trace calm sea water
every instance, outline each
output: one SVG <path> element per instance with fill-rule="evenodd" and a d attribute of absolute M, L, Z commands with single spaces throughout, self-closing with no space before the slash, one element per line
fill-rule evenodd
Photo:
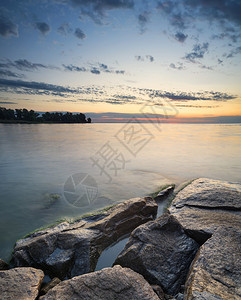
<path fill-rule="evenodd" d="M 0 124 L 0 257 L 8 260 L 15 241 L 35 229 L 65 217 L 71 219 L 93 210 L 130 198 L 146 195 L 154 191 L 160 186 L 169 183 L 174 183 L 178 185 L 190 179 L 198 177 L 206 177 L 241 182 L 241 124 L 222 125 L 218 124 L 163 124 L 158 129 L 152 124 L 32 124 Z"/>

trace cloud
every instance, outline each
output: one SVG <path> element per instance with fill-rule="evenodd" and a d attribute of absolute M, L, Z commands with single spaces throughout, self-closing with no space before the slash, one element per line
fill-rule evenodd
<path fill-rule="evenodd" d="M 200 69 L 213 70 L 213 67 L 202 64 L 198 67 L 202 68 Z"/>
<path fill-rule="evenodd" d="M 58 67 L 37 63 L 33 63 L 25 59 L 20 59 L 13 61 L 12 61 L 8 59 L 6 60 L 2 60 L 2 62 L 0 62 L 0 68 L 12 68 L 12 67 L 22 71 L 32 71 L 37 70 L 42 68 L 47 69 L 58 69 Z"/>
<path fill-rule="evenodd" d="M 148 55 L 142 56 L 138 55 L 134 57 L 136 58 L 135 59 L 138 61 L 146 61 L 153 62 L 155 60 L 153 56 L 152 55 Z"/>
<path fill-rule="evenodd" d="M 174 9 L 176 6 L 173 1 L 159 1 L 157 5 L 157 9 L 162 10 L 167 14 L 168 14 L 172 13 Z"/>
<path fill-rule="evenodd" d="M 63 66 L 66 71 L 70 71 L 83 72 L 87 72 L 87 69 L 85 67 L 81 67 L 75 66 L 71 64 L 69 65 L 64 65 L 63 63 Z"/>
<path fill-rule="evenodd" d="M 209 27 L 209 32 L 216 32 L 212 35 L 212 39 L 226 39 L 230 40 L 234 43 L 240 42 L 241 38 L 240 30 L 241 28 L 241 4 L 240 0 L 179 0 L 181 1 L 173 0 L 159 0 L 157 4 L 157 9 L 173 28 L 175 31 L 182 32 L 184 29 L 196 30 L 195 37 L 192 33 L 193 38 L 199 39 L 200 30 L 202 31 L 203 27 L 202 25 Z M 179 36 L 175 36 L 178 41 L 182 42 L 182 39 L 179 39 Z"/>
<path fill-rule="evenodd" d="M 181 13 L 177 13 L 179 14 L 173 14 L 171 18 L 171 25 L 173 25 L 174 27 L 178 27 L 177 28 L 182 30 L 186 28 L 185 21 L 185 20 Z"/>
<path fill-rule="evenodd" d="M 99 75 L 101 73 L 99 69 L 98 71 L 98 69 L 94 67 L 94 68 L 91 69 L 91 73 Z"/>
<path fill-rule="evenodd" d="M 202 59 L 207 51 L 208 51 L 209 45 L 209 43 L 205 42 L 207 43 L 199 44 L 195 44 L 193 47 L 192 52 L 186 54 L 184 58 L 189 61 L 195 63 L 196 61 L 194 60 L 198 59 Z"/>
<path fill-rule="evenodd" d="M 144 61 L 144 57 L 143 57 L 139 55 L 135 56 L 136 60 L 139 61 Z"/>
<path fill-rule="evenodd" d="M 154 57 L 150 55 L 146 55 L 146 59 L 150 61 L 151 62 L 155 61 L 154 60 Z"/>
<path fill-rule="evenodd" d="M 116 70 L 115 73 L 118 74 L 124 75 L 125 73 L 125 71 L 123 70 Z"/>
<path fill-rule="evenodd" d="M 144 90 L 149 94 L 150 98 L 156 99 L 154 98 L 163 98 L 175 101 L 196 101 L 200 100 L 215 101 L 223 101 L 232 100 L 237 98 L 237 96 L 231 95 L 226 93 L 210 91 L 194 93 L 176 92 L 175 93 L 171 92 L 164 91 L 158 90 Z"/>
<path fill-rule="evenodd" d="M 55 95 L 64 96 L 65 93 L 76 94 L 81 92 L 77 89 L 74 89 L 57 85 L 47 84 L 42 82 L 26 81 L 18 80 L 0 79 L 0 86 L 4 89 L 2 90 L 7 91 L 10 89 L 14 92 L 18 94 L 24 94 L 51 95 L 49 94 Z M 7 90 L 3 90 L 5 89 L 3 88 L 7 88 Z"/>
<path fill-rule="evenodd" d="M 177 64 L 171 63 L 169 66 L 170 68 L 178 70 L 184 70 L 185 68 L 183 64 L 183 63 L 178 62 Z"/>
<path fill-rule="evenodd" d="M 116 70 L 113 68 L 109 68 L 108 65 L 107 65 L 103 63 L 97 63 L 95 64 L 90 64 L 90 69 L 81 66 L 81 67 L 73 65 L 72 64 L 68 65 L 63 64 L 62 66 L 64 67 L 65 71 L 80 72 L 90 72 L 90 73 L 98 75 L 102 73 L 102 72 L 107 73 L 118 74 L 122 75 L 125 74 L 125 70 Z"/>
<path fill-rule="evenodd" d="M 35 23 L 36 30 L 37 28 L 41 34 L 42 33 L 44 35 L 45 35 L 50 32 L 50 27 L 47 23 L 43 22 L 39 22 Z"/>
<path fill-rule="evenodd" d="M 86 36 L 84 32 L 79 28 L 76 28 L 75 33 L 74 33 L 76 37 L 82 40 L 86 38 Z"/>
<path fill-rule="evenodd" d="M 0 15 L 0 34 L 1 36 L 6 38 L 7 37 L 13 36 L 17 37 L 19 36 L 18 29 L 18 25 L 14 24 L 11 20 L 1 14 Z"/>
<path fill-rule="evenodd" d="M 65 36 L 70 33 L 72 32 L 72 30 L 68 23 L 66 23 L 62 24 L 62 25 L 58 27 L 57 32 L 62 35 Z"/>
<path fill-rule="evenodd" d="M 163 102 L 169 101 L 179 105 L 191 101 L 196 101 L 198 106 L 199 105 L 198 101 L 207 101 L 224 102 L 235 99 L 238 97 L 230 94 L 213 91 L 196 92 L 196 93 L 177 92 L 149 89 L 134 88 L 126 86 L 122 86 L 118 95 L 115 88 L 111 88 L 107 90 L 103 87 L 92 86 L 90 87 L 77 87 L 75 88 L 58 85 L 49 84 L 40 82 L 17 80 L 13 80 L 0 78 L 0 92 L 28 95 L 37 95 L 61 97 L 66 102 L 69 100 L 74 101 L 96 103 L 125 104 L 147 104 L 151 106 L 163 106 Z M 80 94 L 83 98 L 76 99 Z M 115 91 L 114 95 L 112 91 Z M 194 105 L 192 102 L 190 105 Z"/>
<path fill-rule="evenodd" d="M 108 66 L 106 64 L 100 63 L 99 64 L 100 68 L 104 70 L 108 70 Z"/>
<path fill-rule="evenodd" d="M 191 19 L 195 20 L 198 15 L 198 18 L 209 22 L 214 21 L 218 21 L 223 27 L 223 24 L 231 22 L 231 23 L 236 25 L 241 26 L 241 1 L 237 0 L 184 0 L 180 1 L 170 0 L 163 0 L 158 2 L 157 8 L 169 16 L 171 21 L 172 25 L 177 26 L 180 28 L 185 27 Z"/>
<path fill-rule="evenodd" d="M 106 12 L 111 10 L 118 9 L 132 9 L 134 6 L 134 1 L 132 0 L 93 0 L 89 1 L 83 0 L 62 0 L 61 3 L 69 4 L 80 9 L 80 18 L 84 17 L 82 16 L 87 16 L 91 18 L 94 22 L 98 24 L 102 24 L 102 22 L 106 15 Z"/>
<path fill-rule="evenodd" d="M 226 57 L 228 58 L 232 58 L 238 54 L 241 54 L 241 46 L 239 47 L 237 47 L 230 52 Z"/>
<path fill-rule="evenodd" d="M 241 26 L 241 2 L 238 0 L 211 0 L 207 1 L 203 0 L 185 0 L 185 3 L 190 9 L 198 11 L 201 16 L 210 20 L 216 20 L 222 23 L 226 22 L 230 22 L 239 26 Z"/>
<path fill-rule="evenodd" d="M 24 76 L 25 75 L 19 74 L 18 74 L 9 70 L 1 69 L 0 70 L 0 77 L 4 77 L 2 78 L 8 77 L 23 78 Z"/>
<path fill-rule="evenodd" d="M 225 28 L 222 30 L 226 31 L 219 34 L 214 34 L 212 35 L 212 39 L 219 40 L 230 39 L 232 43 L 236 43 L 240 40 L 241 36 L 241 33 L 233 33 L 233 30 L 232 33 L 229 32 L 230 28 Z"/>
<path fill-rule="evenodd" d="M 177 32 L 175 35 L 175 39 L 178 41 L 182 43 L 185 42 L 186 38 L 187 40 L 188 35 L 185 35 L 185 34 L 181 32 Z"/>
<path fill-rule="evenodd" d="M 138 20 L 140 27 L 140 33 L 143 34 L 146 30 L 146 24 L 149 22 L 150 18 L 150 12 L 146 11 L 144 11 L 144 12 L 138 15 Z"/>

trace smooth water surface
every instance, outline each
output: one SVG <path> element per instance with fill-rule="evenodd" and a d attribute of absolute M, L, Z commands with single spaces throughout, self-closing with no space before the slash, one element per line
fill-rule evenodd
<path fill-rule="evenodd" d="M 164 124 L 158 129 L 152 124 L 137 124 L 132 125 L 120 124 L 0 124 L 0 258 L 8 259 L 15 241 L 37 228 L 52 223 L 61 218 L 75 218 L 87 212 L 130 198 L 146 195 L 156 190 L 159 186 L 169 183 L 179 184 L 187 180 L 198 177 L 206 177 L 241 182 L 241 124 Z M 86 185 L 78 185 L 85 174 L 89 175 Z M 85 197 L 80 197 L 77 202 L 73 197 L 82 193 L 88 195 L 88 203 Z M 63 194 L 66 189 L 71 193 Z M 74 179 L 75 186 L 70 186 Z M 105 168 L 101 167 L 105 161 Z M 79 173 L 83 175 L 71 176 Z"/>

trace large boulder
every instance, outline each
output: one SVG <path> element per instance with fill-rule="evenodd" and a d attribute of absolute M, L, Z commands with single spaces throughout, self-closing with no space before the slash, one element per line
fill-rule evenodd
<path fill-rule="evenodd" d="M 221 228 L 215 231 L 211 238 L 206 242 L 201 247 L 192 265 L 186 284 L 184 299 L 189 300 L 193 299 L 200 300 L 208 299 L 213 300 L 230 300 L 241 299 L 241 231 L 237 231 L 235 228 L 229 227 L 231 228 Z"/>
<path fill-rule="evenodd" d="M 40 268 L 52 278 L 57 277 L 61 279 L 71 278 L 94 270 L 98 259 L 103 250 L 122 236 L 128 233 L 141 224 L 154 219 L 158 208 L 156 202 L 150 197 L 144 198 L 134 198 L 119 204 L 111 208 L 104 213 L 77 221 L 73 225 L 65 222 L 53 227 L 33 234 L 28 237 L 17 242 L 13 254 L 12 262 L 16 266 L 30 266 Z"/>
<path fill-rule="evenodd" d="M 236 183 L 232 183 L 216 180 L 204 178 L 195 180 L 180 192 L 173 201 L 171 206 L 169 209 L 170 213 L 176 217 L 183 227 L 186 232 L 199 243 L 203 244 L 213 233 L 217 229 L 221 226 L 230 226 L 240 228 L 241 226 L 241 184 Z"/>
<path fill-rule="evenodd" d="M 155 284 L 160 285 L 165 293 L 172 295 L 176 294 L 184 283 L 191 263 L 194 258 L 199 246 L 193 239 L 187 236 L 179 222 L 170 214 L 166 213 L 154 221 L 152 221 L 140 226 L 135 230 L 132 233 L 128 242 L 123 250 L 119 255 L 113 264 L 118 264 L 124 267 L 128 267 L 143 275 L 146 280 L 151 284 Z"/>
<path fill-rule="evenodd" d="M 64 281 L 52 289 L 44 296 L 39 299 L 44 300 L 67 300 L 71 299 L 88 300 L 103 300 L 110 299 L 121 300 L 125 299 L 140 300 L 138 299 L 147 300 L 158 300 L 159 298 L 145 279 L 139 274 L 127 268 L 123 268 L 119 266 L 116 266 L 112 268 L 108 268 L 95 272 L 75 277 L 69 280 Z"/>
<path fill-rule="evenodd" d="M 37 297 L 44 275 L 43 271 L 32 268 L 16 268 L 10 270 L 0 271 L 0 299 L 3 300 L 17 300 L 15 299 L 33 300 Z"/>

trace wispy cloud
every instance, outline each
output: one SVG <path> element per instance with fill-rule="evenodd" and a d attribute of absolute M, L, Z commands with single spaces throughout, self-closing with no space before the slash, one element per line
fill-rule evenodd
<path fill-rule="evenodd" d="M 146 26 L 149 21 L 150 21 L 150 17 L 151 13 L 149 11 L 146 11 L 142 12 L 142 13 L 138 15 L 138 20 L 140 28 L 140 33 L 143 34 L 146 30 Z"/>
<path fill-rule="evenodd" d="M 57 30 L 58 33 L 64 36 L 65 36 L 72 32 L 73 31 L 69 24 L 67 23 L 63 23 L 65 24 L 60 25 Z"/>
<path fill-rule="evenodd" d="M 181 32 L 177 32 L 175 35 L 175 39 L 181 43 L 184 43 L 188 36 L 189 35 L 185 35 L 185 34 Z"/>
<path fill-rule="evenodd" d="M 154 62 L 155 59 L 154 58 L 152 55 L 146 55 L 142 56 L 140 55 L 136 55 L 135 58 L 137 61 L 145 61 Z"/>
<path fill-rule="evenodd" d="M 185 65 L 184 67 L 183 63 L 178 62 L 177 64 L 171 63 L 169 66 L 170 68 L 178 70 L 185 70 Z"/>
<path fill-rule="evenodd" d="M 58 69 L 58 67 L 50 65 L 47 65 L 39 63 L 34 63 L 29 61 L 25 59 L 20 59 L 13 61 L 7 59 L 5 60 L 0 60 L 0 68 L 15 68 L 22 71 L 32 71 L 40 69 Z"/>
<path fill-rule="evenodd" d="M 117 70 L 114 68 L 107 65 L 103 63 L 97 63 L 95 64 L 89 64 L 89 67 L 77 66 L 73 65 L 72 64 L 68 65 L 63 64 L 65 71 L 80 72 L 89 72 L 93 74 L 99 75 L 102 73 L 109 73 L 113 74 L 124 75 L 125 74 L 125 70 Z"/>
<path fill-rule="evenodd" d="M 2 78 L 8 77 L 23 78 L 24 76 L 23 74 L 19 74 L 15 72 L 9 71 L 11 70 L 0 69 L 0 77 L 4 77 Z"/>
<path fill-rule="evenodd" d="M 41 34 L 45 35 L 49 33 L 51 29 L 49 25 L 47 23 L 43 22 L 37 22 L 35 23 L 35 27 Z"/>
<path fill-rule="evenodd" d="M 119 9 L 132 9 L 134 6 L 134 1 L 132 0 L 100 0 L 102 1 L 96 0 L 87 1 L 85 0 L 56 0 L 61 3 L 74 6 L 75 9 L 79 9 L 80 11 L 80 17 L 81 19 L 86 16 L 87 16 L 93 20 L 96 24 L 102 25 L 107 11 Z"/>
<path fill-rule="evenodd" d="M 204 58 L 204 55 L 208 52 L 209 44 L 209 43 L 205 42 L 207 43 L 199 44 L 195 44 L 193 47 L 192 51 L 186 54 L 184 58 L 188 61 L 191 62 L 196 63 L 196 60 Z"/>
<path fill-rule="evenodd" d="M 1 36 L 6 38 L 12 36 L 18 37 L 19 36 L 18 29 L 18 25 L 13 22 L 7 17 L 3 15 L 3 12 L 0 12 L 0 34 Z"/>
<path fill-rule="evenodd" d="M 73 100 L 81 102 L 101 103 L 122 104 L 143 104 L 148 102 L 151 105 L 158 106 L 163 105 L 162 99 L 172 101 L 176 104 L 191 101 L 208 101 L 223 102 L 235 99 L 238 97 L 230 94 L 213 91 L 208 91 L 195 93 L 175 92 L 151 89 L 146 89 L 126 87 L 121 87 L 121 93 L 114 93 L 111 91 L 115 91 L 115 88 L 110 88 L 107 90 L 103 87 L 76 87 L 76 88 L 50 84 L 41 82 L 17 80 L 2 79 L 0 81 L 0 91 L 7 93 L 23 94 L 32 95 L 57 96 L 63 98 L 68 98 L 68 100 Z"/>
<path fill-rule="evenodd" d="M 76 28 L 75 33 L 74 33 L 77 38 L 82 40 L 86 38 L 86 34 L 79 28 Z"/>

